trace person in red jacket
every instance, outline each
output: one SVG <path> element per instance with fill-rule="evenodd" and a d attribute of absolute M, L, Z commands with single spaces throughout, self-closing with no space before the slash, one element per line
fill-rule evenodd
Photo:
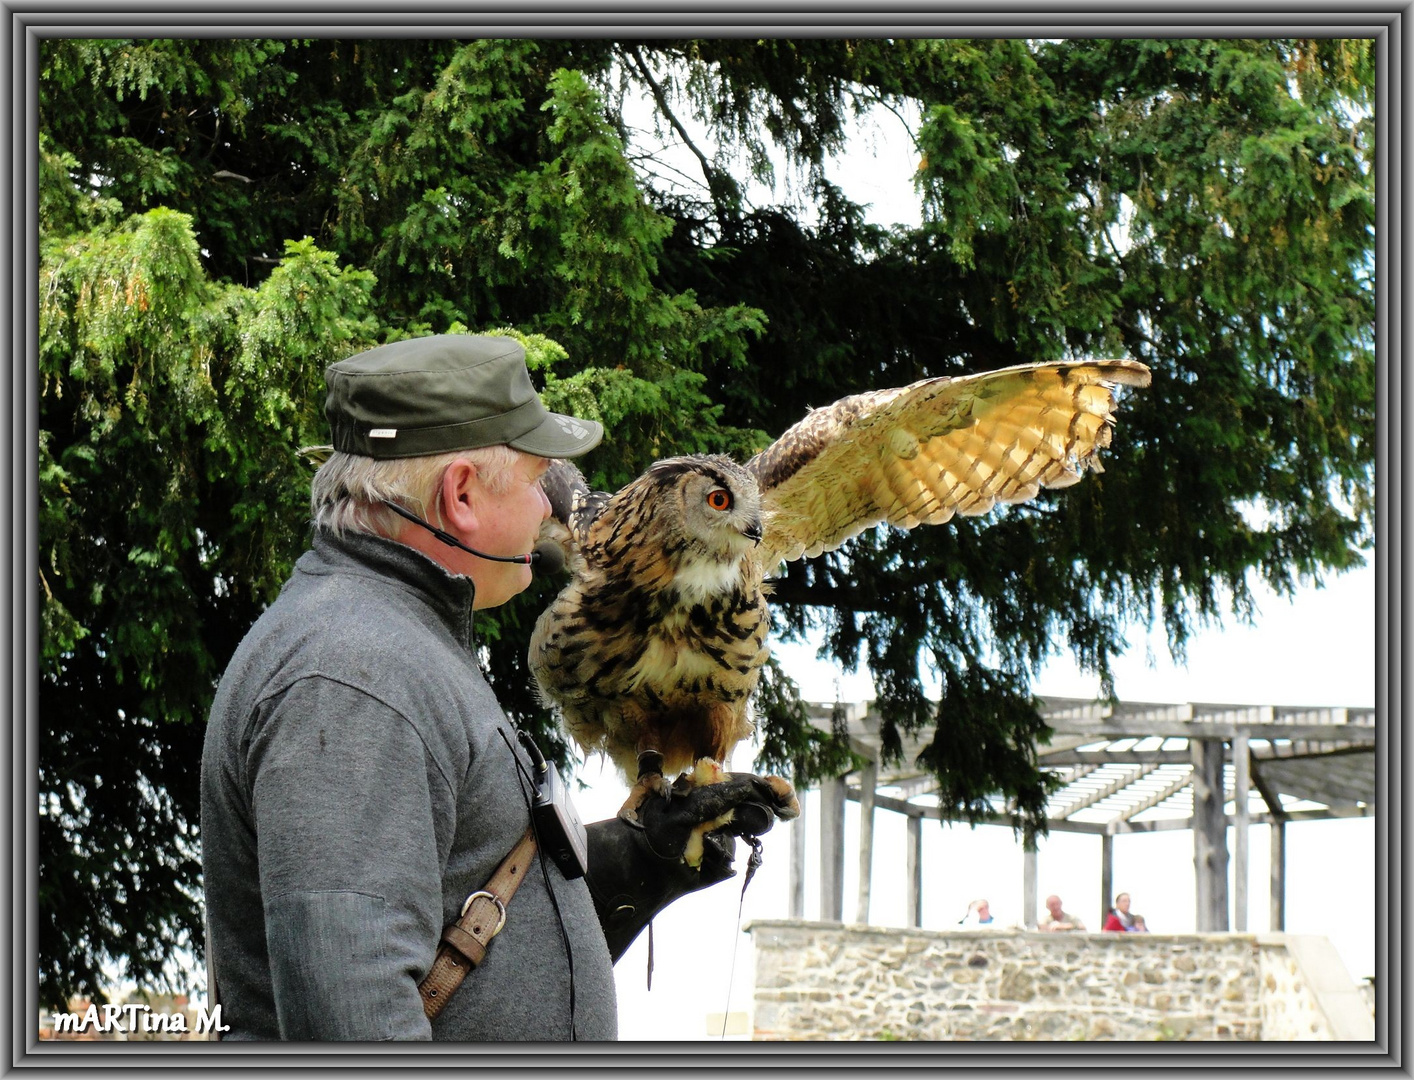
<path fill-rule="evenodd" d="M 1109 911 L 1102 929 L 1111 932 L 1147 932 L 1147 928 L 1144 924 L 1142 917 L 1130 913 L 1131 900 L 1128 893 L 1120 893 L 1115 897 L 1114 906 Z"/>

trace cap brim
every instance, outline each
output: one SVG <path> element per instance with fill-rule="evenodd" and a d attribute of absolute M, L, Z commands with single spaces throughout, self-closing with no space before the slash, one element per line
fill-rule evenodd
<path fill-rule="evenodd" d="M 546 458 L 570 458 L 579 456 L 591 450 L 599 444 L 603 436 L 603 426 L 598 422 L 550 412 L 542 423 L 519 437 L 509 440 L 507 444 L 515 449 Z"/>

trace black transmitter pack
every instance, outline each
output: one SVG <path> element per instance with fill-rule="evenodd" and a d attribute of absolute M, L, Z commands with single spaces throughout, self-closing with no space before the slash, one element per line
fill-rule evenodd
<path fill-rule="evenodd" d="M 587 832 L 554 765 L 546 761 L 531 737 L 521 730 L 516 734 L 532 759 L 535 790 L 531 807 L 531 819 L 542 856 L 547 856 L 553 860 L 565 878 L 570 880 L 584 876 L 588 867 Z"/>

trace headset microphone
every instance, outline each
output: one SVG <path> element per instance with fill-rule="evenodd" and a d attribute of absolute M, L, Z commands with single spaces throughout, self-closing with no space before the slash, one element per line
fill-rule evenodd
<path fill-rule="evenodd" d="M 442 542 L 480 558 L 488 560 L 529 565 L 533 571 L 545 574 L 558 573 L 565 565 L 563 553 L 559 546 L 549 541 L 541 542 L 532 553 L 514 556 L 501 556 L 484 553 L 469 547 L 450 534 L 412 513 L 396 503 L 385 500 L 382 504 L 405 519 L 426 529 Z"/>

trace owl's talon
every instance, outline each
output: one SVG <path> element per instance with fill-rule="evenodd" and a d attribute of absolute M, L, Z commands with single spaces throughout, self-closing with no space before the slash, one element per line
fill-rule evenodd
<path fill-rule="evenodd" d="M 617 814 L 618 818 L 633 827 L 641 828 L 638 811 L 650 796 L 656 795 L 665 799 L 671 799 L 671 787 L 661 773 L 662 754 L 652 750 L 639 753 L 639 777 Z"/>

